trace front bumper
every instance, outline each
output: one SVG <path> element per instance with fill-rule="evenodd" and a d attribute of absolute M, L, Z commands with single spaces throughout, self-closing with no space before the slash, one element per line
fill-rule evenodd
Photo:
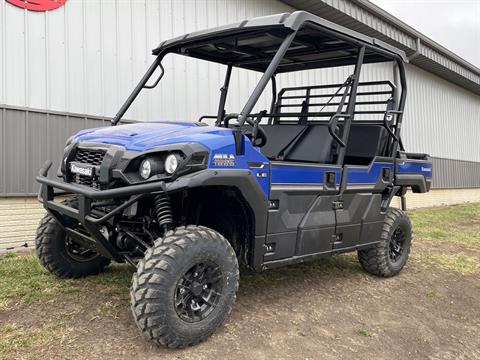
<path fill-rule="evenodd" d="M 41 185 L 38 196 L 39 201 L 43 203 L 44 208 L 51 214 L 67 234 L 78 243 L 88 248 L 95 250 L 105 257 L 121 262 L 127 260 L 126 255 L 121 253 L 108 239 L 101 230 L 102 224 L 104 224 L 114 216 L 140 200 L 143 196 L 152 194 L 158 192 L 166 191 L 165 182 L 161 181 L 134 185 L 105 190 L 94 190 L 85 186 L 52 179 L 47 177 L 52 164 L 52 161 L 47 161 L 41 169 L 36 179 Z M 106 214 L 97 214 L 92 207 L 92 201 L 96 200 L 119 199 L 127 199 L 120 205 L 119 205 Z M 74 194 L 78 199 L 78 209 L 54 201 L 54 197 L 61 194 L 54 191 L 59 188 L 64 193 Z M 90 236 L 86 235 L 71 227 L 71 218 L 76 220 L 87 230 Z"/>

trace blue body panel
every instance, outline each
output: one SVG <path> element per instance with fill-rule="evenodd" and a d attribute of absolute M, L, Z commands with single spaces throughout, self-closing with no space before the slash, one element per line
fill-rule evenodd
<path fill-rule="evenodd" d="M 432 175 L 432 163 L 426 163 L 422 161 L 415 162 L 414 160 L 410 160 L 406 161 L 399 161 L 397 164 L 397 173 L 418 174 L 423 174 L 427 179 L 431 179 Z"/>
<path fill-rule="evenodd" d="M 269 198 L 271 184 L 277 184 L 320 185 L 324 183 L 325 172 L 335 172 L 337 186 L 340 182 L 342 171 L 340 166 L 316 164 L 280 162 L 270 162 L 257 148 L 253 146 L 248 138 L 244 136 L 244 155 L 236 155 L 234 139 L 232 129 L 208 126 L 201 126 L 191 123 L 165 122 L 142 122 L 112 127 L 107 127 L 82 130 L 73 137 L 79 142 L 89 142 L 111 144 L 121 146 L 127 150 L 141 152 L 154 149 L 166 145 L 190 143 L 197 143 L 209 150 L 209 156 L 208 167 L 214 169 L 242 169 L 252 171 L 264 193 L 265 198 Z M 393 164 L 386 162 L 377 162 L 367 166 L 348 166 L 347 184 L 375 184 L 382 175 L 382 169 L 388 167 L 393 172 Z M 397 165 L 397 172 L 402 173 L 421 173 L 427 178 L 431 178 L 431 164 L 400 161 Z"/>
<path fill-rule="evenodd" d="M 285 163 L 275 162 L 271 164 L 272 176 L 271 180 L 272 184 L 323 184 L 325 172 L 336 172 L 337 186 L 340 182 L 341 176 L 341 168 L 328 165 L 315 165 L 305 164 Z"/>
<path fill-rule="evenodd" d="M 81 142 L 90 142 L 110 144 L 124 147 L 126 150 L 142 152 L 166 145 L 188 143 L 198 143 L 210 151 L 208 167 L 216 169 L 247 169 L 253 172 L 267 199 L 269 195 L 270 177 L 269 161 L 257 148 L 253 147 L 249 139 L 245 137 L 245 150 L 244 155 L 235 155 L 235 145 L 232 129 L 208 126 L 201 126 L 191 123 L 163 122 L 141 122 L 119 126 L 90 129 L 81 131 L 75 135 L 75 140 Z M 253 167 L 248 163 L 263 163 L 263 168 Z"/>
<path fill-rule="evenodd" d="M 386 162 L 374 162 L 370 167 L 364 166 L 353 166 L 348 168 L 347 183 L 350 184 L 376 184 L 379 179 L 382 175 L 382 168 L 389 168 L 392 173 L 393 171 L 393 164 Z"/>

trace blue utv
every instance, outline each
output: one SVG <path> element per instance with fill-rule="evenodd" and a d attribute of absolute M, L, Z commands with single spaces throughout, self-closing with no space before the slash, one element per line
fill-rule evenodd
<path fill-rule="evenodd" d="M 59 277 L 83 277 L 101 272 L 112 261 L 129 263 L 136 268 L 131 287 L 131 309 L 136 323 L 147 339 L 168 347 L 182 347 L 198 343 L 213 333 L 224 321 L 234 304 L 239 280 L 239 261 L 256 272 L 357 250 L 360 266 L 373 275 L 388 277 L 398 274 L 406 264 L 411 244 L 411 223 L 404 211 L 407 188 L 416 193 L 429 192 L 433 167 L 429 155 L 405 152 L 400 135 L 407 90 L 404 52 L 381 41 L 342 27 L 306 12 L 296 12 L 257 18 L 230 25 L 192 33 L 163 42 L 153 52 L 153 63 L 112 121 L 112 127 L 82 130 L 67 141 L 57 179 L 47 176 L 52 162 L 47 161 L 37 178 L 41 186 L 39 197 L 47 211 L 38 228 L 36 250 L 41 263 Z M 194 122 L 142 122 L 117 125 L 142 89 L 156 87 L 163 75 L 162 59 L 168 54 L 176 54 L 224 65 L 226 70 L 216 115 L 204 115 Z M 281 74 L 342 66 L 352 70 L 343 83 L 276 88 Z M 260 73 L 259 80 L 242 109 L 230 114 L 225 107 L 233 67 Z M 392 64 L 395 80 L 359 81 L 363 65 L 382 62 Z M 271 86 L 271 103 L 268 110 L 254 110 L 266 86 Z M 401 197 L 402 210 L 390 206 L 393 197 Z M 56 196 L 72 195 L 62 202 L 55 201 Z"/>

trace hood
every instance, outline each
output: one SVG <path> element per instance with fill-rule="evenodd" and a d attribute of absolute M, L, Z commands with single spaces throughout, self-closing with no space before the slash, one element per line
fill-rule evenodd
<path fill-rule="evenodd" d="M 194 142 L 201 144 L 210 149 L 224 146 L 234 142 L 231 129 L 222 128 L 210 126 L 202 126 L 192 123 L 164 122 L 140 122 L 131 124 L 90 129 L 83 130 L 75 135 L 75 140 L 79 142 L 90 142 L 111 144 L 121 146 L 128 150 L 137 151 L 143 151 L 163 145 L 179 143 Z"/>

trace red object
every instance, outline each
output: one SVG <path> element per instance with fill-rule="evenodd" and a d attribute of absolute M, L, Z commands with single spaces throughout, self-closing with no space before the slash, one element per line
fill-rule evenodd
<path fill-rule="evenodd" d="M 46 11 L 55 9 L 60 7 L 64 5 L 67 0 L 5 0 L 11 4 L 28 10 L 35 11 Z"/>

